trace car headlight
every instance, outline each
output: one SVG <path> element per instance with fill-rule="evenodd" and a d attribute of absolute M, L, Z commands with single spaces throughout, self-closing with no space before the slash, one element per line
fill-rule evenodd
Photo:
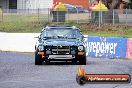
<path fill-rule="evenodd" d="M 78 51 L 83 51 L 84 50 L 84 46 L 78 46 Z"/>
<path fill-rule="evenodd" d="M 44 46 L 41 45 L 38 47 L 39 51 L 43 51 L 44 50 Z"/>

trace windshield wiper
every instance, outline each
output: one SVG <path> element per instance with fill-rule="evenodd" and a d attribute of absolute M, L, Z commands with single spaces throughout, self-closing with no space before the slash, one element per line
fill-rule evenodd
<path fill-rule="evenodd" d="M 50 36 L 46 36 L 42 38 L 45 39 L 53 39 L 60 38 L 73 39 L 78 39 L 74 37 L 70 37 L 58 36 L 52 36 L 48 37 Z"/>
<path fill-rule="evenodd" d="M 66 37 L 69 39 L 76 39 L 78 38 L 72 37 Z"/>
<path fill-rule="evenodd" d="M 47 36 L 43 37 L 43 39 L 49 39 L 56 38 L 56 36 Z"/>
<path fill-rule="evenodd" d="M 77 38 L 71 37 L 62 36 L 58 36 L 56 37 L 61 38 L 71 39 L 75 39 Z"/>
<path fill-rule="evenodd" d="M 58 38 L 66 38 L 63 36 L 55 36 Z"/>

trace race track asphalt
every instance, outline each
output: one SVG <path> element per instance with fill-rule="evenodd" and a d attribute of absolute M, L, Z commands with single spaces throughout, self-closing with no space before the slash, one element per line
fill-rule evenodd
<path fill-rule="evenodd" d="M 34 54 L 32 53 L 26 53 L 8 52 L 0 52 L 0 88 L 132 88 L 132 83 L 126 84 L 86 84 L 82 86 L 78 85 L 76 82 L 76 76 L 78 65 L 62 65 L 58 64 L 54 65 L 47 65 L 35 66 L 34 63 Z M 86 70 L 87 73 L 92 74 L 128 74 L 132 75 L 132 61 L 130 60 L 116 59 L 92 58 L 87 58 L 87 65 L 82 67 Z"/>

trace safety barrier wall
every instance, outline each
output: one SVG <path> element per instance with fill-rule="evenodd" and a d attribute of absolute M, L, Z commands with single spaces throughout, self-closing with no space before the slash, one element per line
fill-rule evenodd
<path fill-rule="evenodd" d="M 5 51 L 11 51 L 26 52 L 34 52 L 35 50 L 35 46 L 37 39 L 33 38 L 39 36 L 39 33 L 0 33 L 0 50 Z"/>
<path fill-rule="evenodd" d="M 107 37 L 91 36 L 84 36 L 86 37 L 85 40 L 86 51 L 87 51 L 86 53 L 88 57 L 93 57 L 110 58 L 121 58 L 126 59 L 124 58 L 131 59 L 132 61 L 132 38 L 115 37 Z M 5 51 L 10 51 L 27 52 L 34 52 L 35 50 L 35 46 L 37 39 L 33 38 L 39 36 L 40 33 L 0 33 L 0 50 Z"/>
<path fill-rule="evenodd" d="M 127 43 L 127 48 L 126 57 L 127 59 L 131 59 L 132 61 L 132 38 L 128 38 Z"/>
<path fill-rule="evenodd" d="M 87 56 L 91 57 L 95 57 L 108 58 L 126 58 L 126 51 L 127 47 L 126 49 L 127 45 L 127 38 L 113 37 L 102 37 L 94 36 L 90 36 L 87 38 L 87 42 L 88 40 L 86 47 L 87 45 Z"/>

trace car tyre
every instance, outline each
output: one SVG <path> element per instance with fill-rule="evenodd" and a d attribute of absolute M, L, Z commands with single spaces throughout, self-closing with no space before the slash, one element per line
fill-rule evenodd
<path fill-rule="evenodd" d="M 75 59 L 72 61 L 73 65 L 77 65 L 77 60 Z"/>
<path fill-rule="evenodd" d="M 80 58 L 80 62 L 79 60 L 80 65 L 86 65 L 86 57 Z"/>
<path fill-rule="evenodd" d="M 50 64 L 50 61 L 49 60 L 45 60 L 45 64 L 48 65 Z"/>
<path fill-rule="evenodd" d="M 42 65 L 43 61 L 40 55 L 38 55 L 38 52 L 35 52 L 35 65 Z"/>

